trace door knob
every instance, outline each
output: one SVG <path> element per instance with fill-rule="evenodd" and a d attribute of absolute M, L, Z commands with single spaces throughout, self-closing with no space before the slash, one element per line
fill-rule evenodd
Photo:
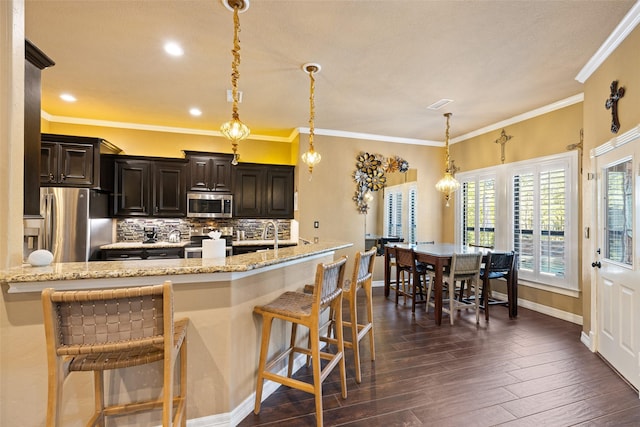
<path fill-rule="evenodd" d="M 594 262 L 592 262 L 591 266 L 592 264 L 592 268 L 593 267 L 601 268 L 601 263 L 598 261 Z"/>

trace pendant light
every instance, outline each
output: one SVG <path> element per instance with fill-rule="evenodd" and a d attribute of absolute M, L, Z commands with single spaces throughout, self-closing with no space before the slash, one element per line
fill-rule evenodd
<path fill-rule="evenodd" d="M 303 65 L 302 69 L 310 76 L 310 107 L 309 130 L 309 149 L 302 156 L 302 161 L 308 166 L 309 174 L 311 175 L 313 171 L 313 167 L 319 163 L 321 159 L 321 155 L 315 151 L 313 143 L 314 137 L 315 104 L 314 100 L 315 86 L 315 82 L 314 73 L 320 72 L 321 68 L 320 64 L 308 63 Z"/>
<path fill-rule="evenodd" d="M 453 177 L 451 170 L 451 164 L 449 150 L 449 123 L 452 113 L 445 113 L 446 121 L 445 146 L 446 152 L 445 173 L 444 177 L 439 180 L 436 185 L 436 189 L 441 192 L 444 193 L 446 202 L 446 207 L 449 207 L 449 202 L 451 194 L 458 190 L 461 184 Z"/>
<path fill-rule="evenodd" d="M 239 156 L 237 152 L 238 142 L 247 138 L 250 133 L 250 129 L 240 120 L 238 110 L 239 97 L 238 86 L 238 81 L 240 76 L 238 68 L 240 63 L 240 44 L 238 34 L 240 30 L 239 13 L 246 11 L 249 7 L 249 0 L 222 0 L 225 7 L 233 11 L 234 23 L 234 39 L 232 52 L 233 56 L 231 77 L 232 91 L 232 120 L 222 124 L 220 129 L 222 134 L 231 141 L 232 145 L 233 157 L 232 164 L 237 165 Z"/>

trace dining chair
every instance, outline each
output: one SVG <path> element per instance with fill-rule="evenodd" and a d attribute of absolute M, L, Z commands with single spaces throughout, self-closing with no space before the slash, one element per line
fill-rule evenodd
<path fill-rule="evenodd" d="M 447 294 L 448 305 L 447 309 L 443 307 L 443 312 L 449 313 L 450 321 L 450 325 L 454 324 L 454 316 L 459 310 L 471 308 L 475 308 L 476 316 L 476 323 L 479 323 L 480 275 L 480 269 L 483 257 L 482 253 L 453 253 L 452 260 L 448 272 L 443 279 L 443 295 Z M 462 289 L 465 282 L 470 283 L 475 295 L 473 302 L 460 298 L 455 297 Z M 433 289 L 433 280 L 430 280 L 427 295 L 429 298 Z M 459 282 L 459 287 L 456 286 Z"/>
<path fill-rule="evenodd" d="M 412 313 L 415 313 L 416 304 L 426 303 L 426 299 L 424 289 L 428 281 L 428 272 L 425 264 L 417 262 L 415 253 L 413 249 L 407 248 L 395 247 L 396 269 L 396 305 L 398 304 L 400 295 L 403 295 L 405 305 L 407 297 L 411 299 Z"/>
<path fill-rule="evenodd" d="M 47 352 L 48 380 L 47 426 L 61 426 L 62 389 L 64 381 L 71 372 L 90 371 L 94 373 L 94 389 L 95 409 L 88 425 L 105 425 L 105 417 L 162 408 L 162 426 L 186 426 L 187 364 L 187 318 L 173 321 L 173 294 L 171 282 L 166 280 L 162 285 L 87 291 L 56 291 L 51 288 L 44 289 L 41 295 L 43 310 Z M 162 361 L 163 372 L 162 391 L 159 397 L 127 403 L 115 403 L 105 406 L 104 371 L 142 365 Z M 179 358 L 179 393 L 174 396 L 174 369 Z"/>
<path fill-rule="evenodd" d="M 517 303 L 514 287 L 517 286 L 516 279 L 516 263 L 517 257 L 515 252 L 489 252 L 484 266 L 481 270 L 480 274 L 482 285 L 480 300 L 480 307 L 484 309 L 485 313 L 485 319 L 489 321 L 489 307 L 492 305 L 501 305 L 509 307 L 509 317 L 514 318 L 514 312 L 513 305 Z M 507 288 L 507 301 L 497 299 L 493 297 L 491 287 L 491 280 L 505 279 Z"/>
<path fill-rule="evenodd" d="M 263 385 L 264 380 L 269 380 L 313 394 L 315 398 L 316 422 L 318 427 L 323 426 L 322 383 L 332 371 L 335 366 L 339 366 L 342 398 L 346 400 L 347 394 L 342 317 L 343 281 L 347 257 L 343 257 L 336 262 L 319 264 L 316 271 L 314 287 L 312 293 L 290 291 L 286 292 L 267 304 L 254 307 L 254 313 L 262 316 L 262 335 L 257 380 L 254 413 L 259 414 L 261 405 Z M 272 360 L 267 365 L 271 329 L 274 318 L 291 323 L 291 335 L 289 348 L 273 356 Z M 295 352 L 311 357 L 312 377 L 313 384 L 292 377 Z M 327 307 L 335 314 L 336 337 L 321 336 L 321 313 Z M 303 347 L 297 341 L 297 325 L 305 326 L 309 331 L 309 345 Z M 275 372 L 288 357 L 287 376 Z M 330 344 L 320 351 L 320 341 Z M 328 361 L 323 367 L 321 364 L 321 359 Z M 335 353 L 329 353 L 330 347 L 335 349 Z"/>

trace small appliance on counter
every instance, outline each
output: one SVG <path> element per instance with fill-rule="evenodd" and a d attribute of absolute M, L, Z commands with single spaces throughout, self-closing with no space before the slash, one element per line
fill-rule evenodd
<path fill-rule="evenodd" d="M 144 229 L 144 238 L 143 243 L 156 243 L 157 241 L 157 231 L 156 227 L 149 226 L 145 226 Z"/>

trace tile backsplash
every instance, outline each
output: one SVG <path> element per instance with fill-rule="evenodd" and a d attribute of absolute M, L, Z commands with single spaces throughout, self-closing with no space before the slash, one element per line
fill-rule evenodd
<path fill-rule="evenodd" d="M 155 218 L 140 219 L 136 218 L 129 218 L 116 220 L 116 242 L 139 241 L 144 240 L 144 227 L 157 227 L 157 240 L 167 242 L 169 233 L 174 230 L 180 230 L 181 241 L 189 241 L 191 234 L 206 234 L 210 231 L 223 229 L 230 230 L 234 237 L 237 231 L 244 231 L 245 239 L 250 240 L 261 239 L 264 228 L 270 220 L 258 219 L 222 219 L 214 220 L 210 219 L 182 218 L 171 219 Z M 291 238 L 291 220 L 277 220 L 278 226 L 278 239 L 287 240 Z M 273 238 L 273 229 L 270 228 L 267 236 L 268 240 Z"/>

